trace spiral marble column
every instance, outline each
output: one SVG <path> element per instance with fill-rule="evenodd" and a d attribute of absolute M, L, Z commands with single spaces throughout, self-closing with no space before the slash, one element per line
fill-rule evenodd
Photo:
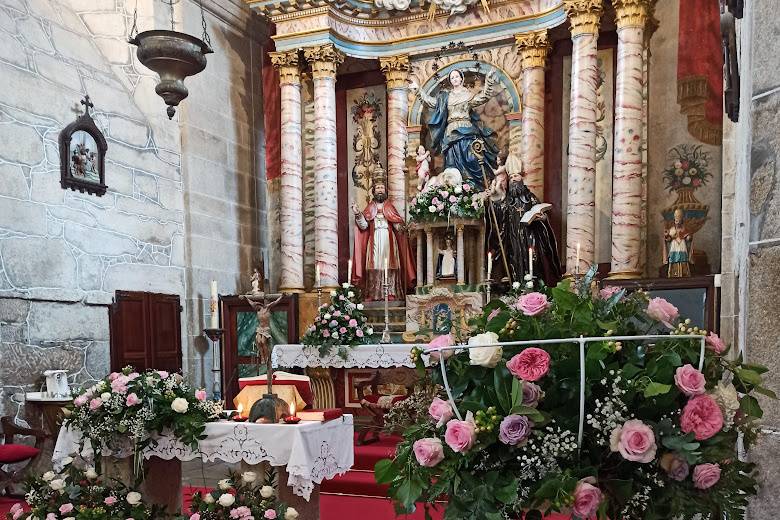
<path fill-rule="evenodd" d="M 303 215 L 302 196 L 303 184 L 302 171 L 301 112 L 301 89 L 299 59 L 297 51 L 270 53 L 272 64 L 279 71 L 281 96 L 281 178 L 280 201 L 281 251 L 280 292 L 302 292 L 304 288 L 303 259 Z"/>
<path fill-rule="evenodd" d="M 311 66 L 314 86 L 314 116 L 315 120 L 314 145 L 316 152 L 314 163 L 315 191 L 314 211 L 315 219 L 315 263 L 320 266 L 321 283 L 324 288 L 334 288 L 338 286 L 338 208 L 337 163 L 336 107 L 335 92 L 336 70 L 344 59 L 344 55 L 331 44 L 303 49 L 304 57 Z"/>
<path fill-rule="evenodd" d="M 597 47 L 600 19 L 603 12 L 602 0 L 564 0 L 564 6 L 571 25 L 571 34 L 573 46 L 568 153 L 568 181 L 566 247 L 566 260 L 567 274 L 574 274 L 577 254 L 577 246 L 580 245 L 580 272 L 587 269 L 595 262 L 595 181 L 596 153 L 596 111 L 598 74 Z"/>
<path fill-rule="evenodd" d="M 406 189 L 405 156 L 407 141 L 407 130 L 406 126 L 409 108 L 408 99 L 408 80 L 410 68 L 409 55 L 402 55 L 384 58 L 380 58 L 380 67 L 385 76 L 387 85 L 387 172 L 388 194 L 394 205 L 402 216 L 406 217 Z"/>
<path fill-rule="evenodd" d="M 614 138 L 611 274 L 611 278 L 637 278 L 641 276 L 643 170 L 642 151 L 643 135 L 643 84 L 645 28 L 649 13 L 649 0 L 613 0 L 616 16 L 618 38 Z"/>
<path fill-rule="evenodd" d="M 516 35 L 516 45 L 521 59 L 522 75 L 522 98 L 523 102 L 521 123 L 522 129 L 522 157 L 525 174 L 524 182 L 535 195 L 543 200 L 544 194 L 544 155 L 545 123 L 544 119 L 545 109 L 545 68 L 548 52 L 550 47 L 546 30 Z"/>

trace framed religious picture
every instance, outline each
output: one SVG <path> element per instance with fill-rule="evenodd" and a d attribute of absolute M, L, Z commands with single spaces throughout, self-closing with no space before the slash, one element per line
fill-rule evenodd
<path fill-rule="evenodd" d="M 85 112 L 60 132 L 59 140 L 61 171 L 61 187 L 101 196 L 106 193 L 107 187 L 105 180 L 105 157 L 107 149 L 107 143 L 102 133 L 96 125 L 90 113 L 90 109 L 94 107 L 87 95 L 81 102 L 85 107 Z"/>

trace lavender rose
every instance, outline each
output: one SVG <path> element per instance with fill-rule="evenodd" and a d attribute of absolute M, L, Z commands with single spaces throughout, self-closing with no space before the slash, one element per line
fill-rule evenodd
<path fill-rule="evenodd" d="M 499 440 L 505 444 L 515 446 L 524 444 L 530 435 L 533 424 L 526 416 L 513 414 L 504 418 L 500 424 L 499 431 Z"/>
<path fill-rule="evenodd" d="M 659 462 L 660 465 L 672 480 L 681 481 L 686 479 L 690 471 L 689 465 L 686 460 L 676 453 L 666 453 L 661 458 Z"/>
<path fill-rule="evenodd" d="M 536 408 L 545 395 L 544 391 L 537 384 L 530 382 L 524 382 L 522 390 L 523 391 L 522 404 L 525 406 Z"/>

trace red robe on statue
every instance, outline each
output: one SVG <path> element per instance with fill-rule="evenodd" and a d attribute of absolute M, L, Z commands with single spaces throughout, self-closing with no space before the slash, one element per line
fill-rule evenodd
<path fill-rule="evenodd" d="M 416 268 L 405 233 L 401 230 L 396 230 L 394 226 L 405 222 L 390 200 L 380 203 L 372 201 L 367 205 L 362 214 L 367 224 L 366 230 L 356 224 L 354 241 L 352 283 L 361 288 L 367 301 L 374 301 L 384 299 L 381 290 L 381 280 L 384 258 L 374 259 L 374 244 L 376 217 L 381 212 L 388 224 L 387 228 L 389 249 L 388 259 L 389 281 L 389 299 L 394 300 L 404 299 L 408 288 L 414 286 L 416 278 Z"/>

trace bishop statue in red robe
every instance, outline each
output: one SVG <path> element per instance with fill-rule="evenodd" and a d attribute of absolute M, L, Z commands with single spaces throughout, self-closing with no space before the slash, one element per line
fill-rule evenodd
<path fill-rule="evenodd" d="M 372 189 L 372 199 L 362 212 L 353 204 L 356 225 L 354 239 L 352 283 L 361 288 L 365 301 L 379 301 L 384 299 L 383 281 L 385 264 L 388 272 L 388 291 L 390 300 L 404 300 L 408 288 L 415 286 L 416 270 L 404 228 L 404 220 L 388 197 L 386 187 L 383 181 L 376 181 Z"/>

